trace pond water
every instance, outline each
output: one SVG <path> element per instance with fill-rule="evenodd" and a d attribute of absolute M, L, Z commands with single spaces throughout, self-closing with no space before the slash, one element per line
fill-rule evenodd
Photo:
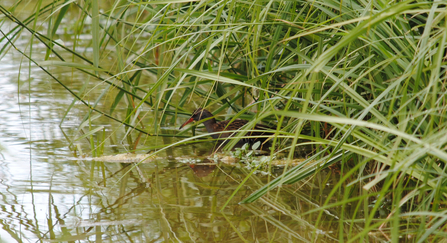
<path fill-rule="evenodd" d="M 306 212 L 320 207 L 326 199 L 330 186 L 338 178 L 330 171 L 323 171 L 306 182 L 285 186 L 265 196 L 250 205 L 238 203 L 280 173 L 280 168 L 271 175 L 255 172 L 239 189 L 239 186 L 252 171 L 243 164 L 226 165 L 202 159 L 203 164 L 191 163 L 194 157 L 210 149 L 209 145 L 197 144 L 176 148 L 159 154 L 157 158 L 137 164 L 93 160 L 88 139 L 75 140 L 79 135 L 79 126 L 89 111 L 86 107 L 73 101 L 74 97 L 36 66 L 30 66 L 20 53 L 10 50 L 0 61 L 0 118 L 0 205 L 0 242 L 99 242 L 103 241 L 132 242 L 337 242 L 340 236 L 338 230 L 341 226 L 337 216 L 341 213 L 323 209 L 313 213 Z M 95 126 L 102 126 L 107 137 L 102 155 L 113 155 L 126 153 L 129 149 L 124 130 L 117 122 L 102 117 L 94 122 Z M 86 77 L 77 76 L 66 69 L 50 68 L 52 73 L 70 83 L 74 90 L 80 90 Z M 144 136 L 137 148 L 140 154 L 146 154 L 145 149 L 155 144 L 170 143 L 175 139 Z M 175 124 L 167 125 L 167 130 L 174 131 L 184 120 L 180 117 Z M 347 231 L 356 231 L 356 226 L 346 222 Z M 26 35 L 19 44 L 27 45 Z M 43 58 L 44 52 L 42 48 L 42 57 L 34 56 L 35 60 Z"/>

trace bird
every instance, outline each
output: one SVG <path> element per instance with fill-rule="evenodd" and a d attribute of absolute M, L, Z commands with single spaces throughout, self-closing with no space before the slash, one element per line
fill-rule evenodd
<path fill-rule="evenodd" d="M 218 123 L 211 112 L 203 108 L 199 108 L 194 111 L 192 115 L 186 122 L 181 125 L 179 129 L 181 129 L 188 124 L 194 121 L 198 121 L 205 120 L 203 123 L 211 137 L 215 139 L 224 139 L 232 136 L 238 130 L 248 123 L 248 121 L 241 119 L 230 120 L 220 121 Z M 266 134 L 265 130 L 271 129 L 273 129 L 269 127 L 261 124 L 256 124 L 253 130 L 264 130 L 264 131 L 249 132 L 245 135 L 250 138 L 244 138 L 243 141 L 245 143 L 253 143 L 259 141 L 264 142 L 268 137 L 258 137 Z M 224 131 L 229 131 L 222 133 L 215 133 L 218 132 L 222 132 Z"/>

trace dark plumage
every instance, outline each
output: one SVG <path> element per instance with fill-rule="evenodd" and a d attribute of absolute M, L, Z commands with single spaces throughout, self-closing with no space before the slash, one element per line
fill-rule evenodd
<path fill-rule="evenodd" d="M 249 122 L 241 119 L 236 119 L 230 123 L 230 120 L 216 122 L 215 118 L 214 118 L 212 113 L 207 110 L 202 108 L 197 108 L 194 112 L 190 118 L 186 122 L 181 125 L 180 129 L 186 125 L 194 121 L 199 121 L 207 119 L 203 122 L 208 132 L 211 133 L 225 131 L 232 131 L 230 132 L 222 133 L 218 134 L 214 134 L 210 135 L 215 139 L 222 138 L 227 138 L 233 135 L 236 130 L 238 130 Z M 264 141 L 268 138 L 263 137 L 263 138 L 256 137 L 262 135 L 266 132 L 249 132 L 245 135 L 253 138 L 251 139 L 244 139 L 244 142 Z M 268 127 L 260 124 L 256 124 L 253 130 L 262 130 L 271 129 Z"/>

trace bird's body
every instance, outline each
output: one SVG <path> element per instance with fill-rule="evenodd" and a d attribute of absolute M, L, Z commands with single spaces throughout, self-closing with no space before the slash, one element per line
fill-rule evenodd
<path fill-rule="evenodd" d="M 215 139 L 231 137 L 238 130 L 249 122 L 246 120 L 238 119 L 232 120 L 234 121 L 229 120 L 217 122 L 212 113 L 207 110 L 202 108 L 197 108 L 194 112 L 191 117 L 191 118 L 181 125 L 180 129 L 189 123 L 196 121 L 206 120 L 203 122 L 209 134 L 210 133 L 214 133 L 210 135 Z M 266 140 L 265 136 L 262 138 L 258 137 L 265 133 L 261 131 L 259 132 L 248 132 L 247 135 L 251 139 L 244 139 L 245 142 L 262 141 Z M 253 130 L 265 130 L 270 128 L 261 124 L 256 124 Z M 222 132 L 224 131 L 229 131 L 222 133 L 215 133 L 217 132 Z"/>

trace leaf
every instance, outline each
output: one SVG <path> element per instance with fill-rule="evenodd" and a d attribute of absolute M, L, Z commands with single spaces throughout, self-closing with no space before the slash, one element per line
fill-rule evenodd
<path fill-rule="evenodd" d="M 80 69 L 84 69 L 82 70 L 88 69 L 98 71 L 104 71 L 104 69 L 95 67 L 91 65 L 86 65 L 72 62 L 58 61 L 44 61 L 39 63 L 37 63 L 41 66 L 58 66 L 75 68 Z"/>
<path fill-rule="evenodd" d="M 252 145 L 252 150 L 256 150 L 260 147 L 261 141 L 258 141 Z"/>

